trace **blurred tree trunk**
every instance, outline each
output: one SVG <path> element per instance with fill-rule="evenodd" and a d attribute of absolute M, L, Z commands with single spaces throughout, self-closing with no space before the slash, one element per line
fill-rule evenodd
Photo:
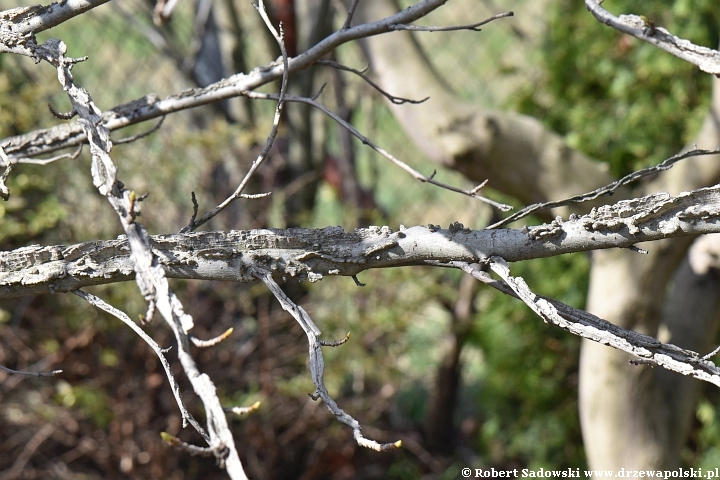
<path fill-rule="evenodd" d="M 364 44 L 379 84 L 391 94 L 416 99 L 430 96 L 430 100 L 420 105 L 390 106 L 398 121 L 428 157 L 476 182 L 489 178 L 489 185 L 526 203 L 554 200 L 591 190 L 613 180 L 603 165 L 568 147 L 558 135 L 545 129 L 538 120 L 520 114 L 490 110 L 469 103 L 452 94 L 409 33 L 403 32 L 366 40 Z M 604 469 L 654 469 L 678 466 L 680 450 L 686 442 L 699 382 L 657 369 L 628 365 L 628 355 L 586 340 L 583 345 L 580 374 L 581 419 L 589 467 Z M 706 353 L 718 323 L 716 294 L 719 285 L 713 261 L 716 248 L 708 239 L 691 250 L 692 256 L 683 260 L 693 239 L 682 239 L 653 243 L 647 256 L 628 251 L 594 252 L 587 310 L 619 325 L 652 335 L 685 348 Z M 698 157 L 686 160 L 643 186 L 643 194 L 658 191 L 677 193 L 717 182 L 720 177 L 720 163 L 715 157 Z M 720 147 L 718 79 L 715 86 L 714 104 L 696 143 L 700 149 Z M 358 14 L 365 20 L 375 19 L 397 8 L 391 0 L 361 1 Z"/>
<path fill-rule="evenodd" d="M 699 387 L 698 383 L 676 374 L 628 364 L 629 357 L 616 350 L 584 340 L 581 354 L 580 375 L 581 420 L 588 461 L 591 467 L 610 469 L 674 468 L 679 466 L 680 452 L 687 439 Z M 699 238 L 683 261 L 688 240 L 668 241 L 652 245 L 650 255 L 640 257 L 624 251 L 594 252 L 588 303 L 588 310 L 618 325 L 658 337 L 663 341 L 703 353 L 709 350 L 720 320 L 717 293 L 720 286 L 716 266 L 720 240 L 715 236 Z M 644 193 L 667 190 L 670 194 L 720 182 L 720 166 L 718 156 L 689 159 L 644 186 Z M 698 148 L 712 149 L 720 146 L 719 116 L 720 112 L 720 81 L 713 79 L 713 103 L 696 142 Z M 674 267 L 682 260 L 680 268 Z"/>

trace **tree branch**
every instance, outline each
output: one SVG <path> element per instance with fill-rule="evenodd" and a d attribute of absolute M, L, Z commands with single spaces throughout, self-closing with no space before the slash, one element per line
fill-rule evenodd
<path fill-rule="evenodd" d="M 703 71 L 720 76 L 720 52 L 710 48 L 696 45 L 689 41 L 675 36 L 663 28 L 657 26 L 645 17 L 636 15 L 622 15 L 616 17 L 601 6 L 602 0 L 584 0 L 588 9 L 598 21 L 619 31 L 652 44 L 661 49 L 673 55 L 697 66 Z"/>
<path fill-rule="evenodd" d="M 160 100 L 156 95 L 149 95 L 105 112 L 103 119 L 103 126 L 111 131 L 179 111 L 243 95 L 245 91 L 250 91 L 280 78 L 283 72 L 283 63 L 281 59 L 263 67 L 258 67 L 248 74 L 240 73 L 200 89 L 190 89 Z M 428 14 L 444 4 L 446 0 L 425 0 L 396 14 L 380 20 L 337 31 L 302 54 L 288 60 L 288 72 L 291 74 L 309 67 L 338 46 L 351 41 L 392 31 L 393 25 L 410 23 Z M 83 143 L 88 140 L 78 122 L 27 133 L 22 135 L 7 138 L 0 143 L 10 158 L 36 156 Z M 13 52 L 28 55 L 25 45 L 31 38 L 12 36 L 0 26 L 0 45 L 13 44 Z M 33 31 L 25 25 L 31 21 L 26 19 L 21 31 Z"/>
<path fill-rule="evenodd" d="M 631 173 L 616 181 L 587 193 L 576 195 L 566 199 L 535 204 L 527 206 L 506 218 L 488 227 L 489 228 L 498 228 L 509 224 L 527 216 L 535 212 L 594 200 L 602 196 L 608 196 L 612 195 L 620 188 L 644 177 L 662 172 L 670 169 L 675 163 L 688 158 L 697 156 L 714 155 L 720 153 L 720 148 L 712 150 L 700 150 L 696 148 L 695 149 L 675 155 L 667 159 L 655 166 L 645 168 Z"/>
<path fill-rule="evenodd" d="M 640 357 L 641 362 L 648 362 L 666 369 L 712 383 L 720 387 L 720 368 L 695 352 L 682 349 L 674 345 L 662 343 L 653 337 L 624 329 L 588 313 L 536 295 L 532 292 L 521 277 L 511 277 L 508 264 L 501 258 L 495 257 L 490 259 L 490 268 L 502 278 L 518 297 L 546 322 L 576 335 Z"/>
<path fill-rule="evenodd" d="M 309 347 L 309 362 L 311 374 L 316 391 L 309 396 L 315 400 L 322 399 L 330 411 L 340 422 L 350 426 L 353 430 L 353 435 L 357 443 L 361 446 L 378 451 L 385 451 L 401 447 L 401 442 L 381 444 L 366 438 L 361 434 L 361 427 L 358 421 L 341 409 L 330 395 L 324 383 L 324 360 L 321 347 L 327 344 L 319 339 L 321 332 L 304 309 L 293 302 L 282 290 L 274 280 L 272 273 L 268 270 L 256 268 L 251 268 L 251 274 L 264 283 L 270 290 L 279 302 L 284 310 L 288 311 L 303 329 L 308 339 Z M 331 346 L 339 346 L 345 341 L 331 342 Z"/>
<path fill-rule="evenodd" d="M 278 276 L 290 276 L 314 282 L 327 275 L 352 276 L 367 269 L 431 264 L 435 262 L 461 261 L 475 264 L 496 255 L 510 262 L 599 249 L 630 247 L 638 243 L 676 237 L 720 232 L 720 185 L 674 196 L 656 194 L 601 207 L 584 216 L 571 215 L 565 222 L 559 217 L 551 223 L 519 229 L 482 230 L 472 231 L 455 222 L 448 230 L 433 226 L 402 227 L 396 232 L 387 227 L 373 227 L 346 232 L 339 226 L 317 230 L 297 228 L 283 230 L 273 229 L 221 232 L 207 232 L 147 237 L 152 253 L 167 277 L 250 282 L 255 279 L 250 268 L 266 268 Z M 69 246 L 25 247 L 0 254 L 0 298 L 34 294 L 72 291 L 85 286 L 132 280 L 135 274 L 127 240 L 121 236 L 115 240 L 90 242 Z"/>

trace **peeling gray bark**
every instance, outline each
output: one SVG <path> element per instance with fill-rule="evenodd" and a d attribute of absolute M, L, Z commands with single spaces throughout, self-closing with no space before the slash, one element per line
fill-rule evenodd
<path fill-rule="evenodd" d="M 501 257 L 510 262 L 599 249 L 632 247 L 637 243 L 675 237 L 720 232 L 720 185 L 671 197 L 666 194 L 657 194 L 601 207 L 583 216 L 572 215 L 566 222 L 559 217 L 551 223 L 529 228 L 471 231 L 456 223 L 446 230 L 434 226 L 403 228 L 396 232 L 387 227 L 373 227 L 346 232 L 340 227 L 330 227 L 320 230 L 305 229 L 204 232 L 150 237 L 149 243 L 154 255 L 168 277 L 249 282 L 257 278 L 250 270 L 260 268 L 273 272 L 277 276 L 288 276 L 316 282 L 326 275 L 353 276 L 366 269 L 457 262 L 484 262 L 492 256 Z M 71 291 L 86 286 L 131 280 L 134 276 L 132 255 L 126 239 L 122 237 L 115 240 L 89 242 L 72 246 L 26 247 L 0 254 L 0 297 Z"/>
<path fill-rule="evenodd" d="M 380 86 L 394 94 L 412 98 L 432 97 L 425 104 L 414 106 L 390 106 L 404 129 L 430 158 L 462 173 L 474 181 L 489 179 L 489 186 L 528 203 L 555 200 L 594 189 L 613 180 L 599 164 L 591 161 L 581 153 L 568 148 L 557 135 L 548 131 L 535 119 L 512 113 L 493 111 L 461 100 L 450 92 L 412 40 L 411 33 L 365 42 Z M 603 469 L 618 468 L 652 469 L 677 464 L 678 453 L 685 440 L 684 431 L 675 427 L 688 424 L 697 389 L 686 389 L 687 378 L 671 374 L 656 375 L 652 370 L 627 364 L 628 355 L 584 340 L 580 376 L 582 420 L 590 467 Z M 679 324 L 667 312 L 693 312 L 685 315 L 686 328 L 700 330 L 715 325 L 711 312 L 713 299 L 689 294 L 686 286 L 671 294 L 687 276 L 672 278 L 690 244 L 690 240 L 660 243 L 649 247 L 650 255 L 640 256 L 624 251 L 594 252 L 588 310 L 622 327 L 654 335 L 664 328 L 673 333 Z M 720 179 L 720 163 L 716 157 L 704 157 L 683 162 L 644 185 L 644 193 L 667 191 L 675 193 L 717 183 Z M 699 148 L 712 149 L 720 145 L 720 98 L 716 93 L 713 107 L 696 142 Z M 360 3 L 367 19 L 391 10 L 391 0 Z M 707 343 L 684 335 L 682 347 L 706 352 Z M 672 308 L 664 307 L 666 295 L 675 303 Z"/>

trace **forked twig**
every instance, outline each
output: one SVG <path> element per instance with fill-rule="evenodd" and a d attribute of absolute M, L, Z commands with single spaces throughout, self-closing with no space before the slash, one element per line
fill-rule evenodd
<path fill-rule="evenodd" d="M 182 399 L 179 385 L 175 379 L 170 366 L 164 354 L 171 349 L 163 349 L 143 330 L 122 311 L 110 305 L 100 298 L 92 294 L 80 290 L 76 290 L 72 292 L 94 306 L 116 317 L 128 326 L 151 347 L 159 359 L 165 371 L 175 398 L 181 412 L 183 423 L 187 421 L 200 433 L 209 441 L 209 437 L 205 431 L 189 412 L 185 406 Z"/>
<path fill-rule="evenodd" d="M 272 277 L 272 273 L 255 267 L 251 267 L 253 275 L 267 286 L 281 305 L 284 310 L 288 311 L 304 330 L 308 339 L 309 347 L 309 360 L 311 375 L 316 389 L 315 393 L 310 395 L 313 399 L 322 399 L 332 414 L 341 422 L 352 428 L 354 437 L 359 445 L 378 451 L 392 450 L 401 446 L 401 442 L 381 444 L 372 440 L 366 439 L 361 433 L 362 428 L 359 422 L 342 410 L 330 395 L 325 386 L 323 377 L 324 373 L 324 361 L 322 353 L 323 342 L 319 338 L 321 332 L 304 309 L 293 302 L 283 291 Z M 342 339 L 338 344 L 344 343 Z"/>
<path fill-rule="evenodd" d="M 194 220 L 194 214 L 189 225 L 181 229 L 180 233 L 184 233 L 193 231 L 207 222 L 223 210 L 236 199 L 243 197 L 242 192 L 251 178 L 268 155 L 277 135 L 282 112 L 284 106 L 287 87 L 289 71 L 288 64 L 288 56 L 284 41 L 282 24 L 279 32 L 275 29 L 268 16 L 262 0 L 255 7 L 278 44 L 281 50 L 283 66 L 281 88 L 278 96 L 273 123 L 270 134 L 262 150 L 233 194 L 231 195 L 211 211 L 202 216 L 198 221 Z"/>
<path fill-rule="evenodd" d="M 341 26 L 341 30 L 345 30 L 349 28 L 350 28 L 352 21 L 353 16 L 359 2 L 359 0 L 352 0 L 352 1 L 347 11 L 347 14 L 346 19 L 342 27 Z"/>
<path fill-rule="evenodd" d="M 367 69 L 367 67 L 362 70 L 357 70 L 346 66 L 334 61 L 328 60 L 320 60 L 315 64 L 331 67 L 336 69 L 350 72 L 356 74 L 372 87 L 384 96 L 394 104 L 399 105 L 407 103 L 414 104 L 420 104 L 428 100 L 431 97 L 426 97 L 420 100 L 416 100 L 408 99 L 391 95 L 374 82 L 364 73 Z"/>
<path fill-rule="evenodd" d="M 600 197 L 612 195 L 615 191 L 622 187 L 649 175 L 655 174 L 669 169 L 676 163 L 681 160 L 696 156 L 720 154 L 720 148 L 712 150 L 700 150 L 696 148 L 687 152 L 681 153 L 667 159 L 655 166 L 645 168 L 631 173 L 618 180 L 590 192 L 577 195 L 561 200 L 534 204 L 524 208 L 504 219 L 485 228 L 492 229 L 502 227 L 538 211 L 591 201 Z"/>
<path fill-rule="evenodd" d="M 513 207 L 509 205 L 499 203 L 477 194 L 479 186 L 469 190 L 465 190 L 438 181 L 433 178 L 434 174 L 428 177 L 419 172 L 395 157 L 362 134 L 354 127 L 314 98 L 320 94 L 318 93 L 312 98 L 286 95 L 284 99 L 287 102 L 296 102 L 308 104 L 320 110 L 346 129 L 363 143 L 408 173 L 413 177 L 418 180 L 425 183 L 429 183 L 447 190 L 465 195 L 479 200 L 503 211 L 510 211 Z M 245 92 L 246 97 L 256 99 L 277 100 L 277 95 L 254 92 Z"/>

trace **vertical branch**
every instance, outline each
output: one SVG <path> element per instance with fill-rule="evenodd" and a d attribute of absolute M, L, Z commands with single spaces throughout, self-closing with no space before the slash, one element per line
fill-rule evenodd
<path fill-rule="evenodd" d="M 281 88 L 270 134 L 262 150 L 233 194 L 211 211 L 202 216 L 198 221 L 194 220 L 187 226 L 182 229 L 180 233 L 190 232 L 195 230 L 207 222 L 223 210 L 231 203 L 235 200 L 242 197 L 253 198 L 242 194 L 249 181 L 262 163 L 267 157 L 277 135 L 286 95 L 288 76 L 288 56 L 284 45 L 282 25 L 280 27 L 280 34 L 272 25 L 265 9 L 264 4 L 261 0 L 255 6 L 281 49 L 283 66 Z"/>
<path fill-rule="evenodd" d="M 130 191 L 116 178 L 117 170 L 109 154 L 112 148 L 108 129 L 102 124 L 102 115 L 87 90 L 74 84 L 71 72 L 72 65 L 88 58 L 74 59 L 65 57 L 67 48 L 61 40 L 51 39 L 39 46 L 32 40 L 25 43 L 32 56 L 47 61 L 57 69 L 59 81 L 70 98 L 74 110 L 80 117 L 79 122 L 88 139 L 92 156 L 92 172 L 93 182 L 101 195 L 105 196 L 116 212 L 127 236 L 136 275 L 136 281 L 151 310 L 157 308 L 174 333 L 179 347 L 178 356 L 183 368 L 195 391 L 200 397 L 204 405 L 207 417 L 208 433 L 198 430 L 208 442 L 219 462 L 233 479 L 243 479 L 247 478 L 240 462 L 238 454 L 214 385 L 207 375 L 200 373 L 195 362 L 189 352 L 188 332 L 193 326 L 192 317 L 184 313 L 182 304 L 170 290 L 164 270 L 151 251 L 147 231 L 141 224 L 135 222 L 137 204 L 135 192 Z"/>
<path fill-rule="evenodd" d="M 362 428 L 358 421 L 341 409 L 330 395 L 324 383 L 324 361 L 322 350 L 322 345 L 339 346 L 345 341 L 325 343 L 319 339 L 321 332 L 304 309 L 296 304 L 288 297 L 274 280 L 270 272 L 253 268 L 253 275 L 267 286 L 284 309 L 292 315 L 304 330 L 308 339 L 309 347 L 309 361 L 312 378 L 316 388 L 316 392 L 310 396 L 314 399 L 322 399 L 332 414 L 341 422 L 351 427 L 356 442 L 361 446 L 378 451 L 392 450 L 401 446 L 401 442 L 381 444 L 363 437 L 361 433 Z"/>

